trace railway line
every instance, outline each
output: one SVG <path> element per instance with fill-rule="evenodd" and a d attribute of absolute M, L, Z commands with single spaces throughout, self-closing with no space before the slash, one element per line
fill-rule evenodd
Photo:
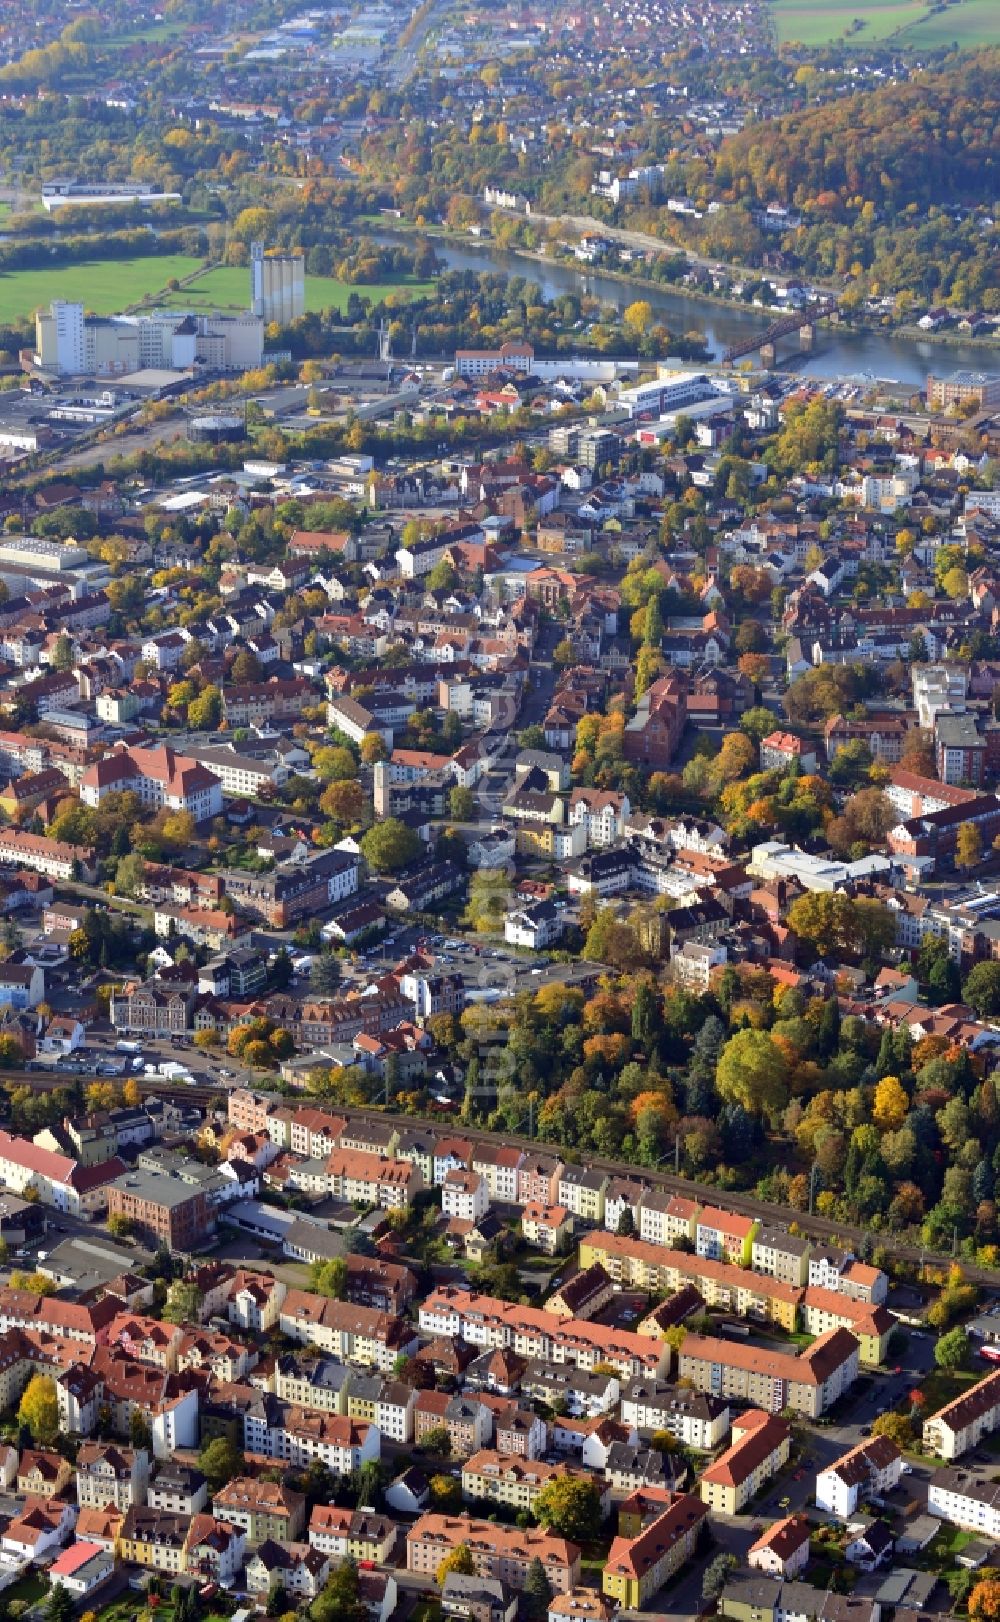
<path fill-rule="evenodd" d="M 902 1261 L 946 1268 L 956 1259 L 953 1255 L 913 1244 L 890 1233 L 874 1233 L 859 1226 L 769 1203 L 742 1191 L 721 1191 L 677 1174 L 643 1166 L 629 1166 L 607 1157 L 586 1155 L 586 1164 L 617 1177 L 634 1176 L 658 1188 L 701 1203 L 712 1203 L 772 1226 L 787 1226 L 791 1219 L 806 1237 L 860 1250 L 872 1241 Z M 518 1134 L 491 1132 L 483 1128 L 458 1126 L 442 1117 L 412 1115 L 336 1106 L 334 1111 L 352 1123 L 370 1124 L 390 1122 L 409 1132 L 422 1126 L 449 1127 L 473 1143 L 518 1147 L 529 1153 L 557 1153 L 559 1146 Z M 210 1084 L 180 1084 L 143 1076 L 136 1078 L 142 1095 L 195 1104 L 204 1109 L 225 1105 L 226 1090 Z M 48 1092 L 79 1078 L 64 1078 L 35 1071 L 5 1072 L 2 1081 Z M 1000 1292 L 1000 1271 L 963 1260 L 960 1266 L 967 1281 Z"/>

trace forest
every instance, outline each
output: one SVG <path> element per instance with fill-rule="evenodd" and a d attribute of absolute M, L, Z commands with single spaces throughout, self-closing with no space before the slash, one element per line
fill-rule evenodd
<path fill-rule="evenodd" d="M 755 125 L 722 143 L 716 159 L 715 180 L 720 193 L 762 205 L 777 202 L 845 220 L 867 205 L 876 213 L 897 213 L 911 208 L 992 206 L 1000 177 L 1000 51 L 985 51 L 943 70 L 810 108 L 769 122 L 765 130 Z"/>

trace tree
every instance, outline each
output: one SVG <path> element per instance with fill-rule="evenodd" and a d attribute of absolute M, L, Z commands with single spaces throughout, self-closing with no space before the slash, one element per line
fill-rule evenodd
<path fill-rule="evenodd" d="M 341 963 L 334 953 L 328 951 L 319 953 L 313 960 L 310 970 L 310 988 L 316 995 L 327 996 L 335 994 L 340 984 L 342 973 Z"/>
<path fill-rule="evenodd" d="M 973 966 L 963 986 L 963 998 L 981 1017 L 989 1017 L 1000 1013 L 1000 962 L 987 960 Z"/>
<path fill-rule="evenodd" d="M 35 1443 L 47 1446 L 52 1444 L 59 1434 L 60 1426 L 57 1394 L 54 1380 L 48 1375 L 34 1374 L 28 1383 L 23 1393 L 18 1409 L 18 1422 L 27 1427 Z"/>
<path fill-rule="evenodd" d="M 352 1478 L 352 1485 L 355 1493 L 357 1508 L 377 1509 L 380 1503 L 383 1479 L 381 1465 L 376 1460 L 368 1460 L 361 1465 Z"/>
<path fill-rule="evenodd" d="M 717 1599 L 725 1588 L 730 1576 L 739 1563 L 736 1557 L 730 1553 L 723 1551 L 714 1557 L 705 1570 L 702 1581 L 702 1598 L 707 1601 Z"/>
<path fill-rule="evenodd" d="M 363 764 L 375 764 L 388 758 L 388 750 L 384 741 L 379 733 L 369 733 L 363 738 L 360 748 L 360 757 Z"/>
<path fill-rule="evenodd" d="M 525 1579 L 524 1590 L 525 1602 L 532 1622 L 540 1622 L 547 1613 L 552 1597 L 552 1589 L 540 1558 L 536 1555 L 529 1564 Z"/>
<path fill-rule="evenodd" d="M 115 873 L 115 889 L 118 894 L 134 899 L 142 893 L 145 882 L 145 859 L 136 852 L 130 852 L 119 859 Z"/>
<path fill-rule="evenodd" d="M 276 991 L 285 990 L 290 985 L 294 972 L 291 956 L 286 946 L 283 942 L 270 965 L 268 973 L 270 988 Z"/>
<path fill-rule="evenodd" d="M 909 1417 L 895 1412 L 890 1412 L 875 1419 L 872 1425 L 872 1434 L 887 1437 L 902 1450 L 912 1447 L 914 1440 L 913 1424 Z"/>
<path fill-rule="evenodd" d="M 322 812 L 331 819 L 342 824 L 353 824 L 360 821 L 364 810 L 364 796 L 360 786 L 356 781 L 341 780 L 329 783 L 320 798 L 319 805 Z"/>
<path fill-rule="evenodd" d="M 396 871 L 414 862 L 420 853 L 421 843 L 419 836 L 398 818 L 390 817 L 377 823 L 363 835 L 360 844 L 362 855 L 373 870 L 380 873 Z"/>
<path fill-rule="evenodd" d="M 641 341 L 652 328 L 654 316 L 651 304 L 647 300 L 641 299 L 632 302 L 625 309 L 622 316 L 622 321 L 628 332 Z"/>
<path fill-rule="evenodd" d="M 475 1566 L 472 1554 L 467 1544 L 463 1542 L 456 1545 L 442 1560 L 435 1571 L 435 1580 L 442 1588 L 450 1572 L 470 1576 L 475 1574 Z"/>
<path fill-rule="evenodd" d="M 348 1280 L 348 1269 L 346 1260 L 342 1257 L 334 1257 L 325 1261 L 314 1264 L 310 1276 L 310 1287 L 314 1292 L 336 1300 L 343 1300 L 346 1296 Z"/>
<path fill-rule="evenodd" d="M 740 1105 L 752 1115 L 764 1115 L 774 1119 L 787 1103 L 788 1062 L 783 1051 L 767 1032 L 744 1028 L 731 1036 L 721 1054 L 717 1069 L 716 1084 L 720 1097 L 726 1102 Z"/>
<path fill-rule="evenodd" d="M 939 1337 L 934 1348 L 935 1363 L 939 1368 L 950 1371 L 968 1368 L 971 1360 L 971 1354 L 968 1334 L 963 1327 L 957 1326 Z"/>
<path fill-rule="evenodd" d="M 428 1484 L 434 1511 L 444 1513 L 456 1511 L 461 1507 L 462 1501 L 460 1484 L 456 1479 L 448 1475 L 439 1473 L 432 1476 Z"/>
<path fill-rule="evenodd" d="M 914 728 L 907 733 L 901 748 L 900 767 L 915 774 L 934 778 L 936 769 L 933 735 L 929 730 Z"/>
<path fill-rule="evenodd" d="M 131 1413 L 129 1423 L 129 1440 L 132 1447 L 138 1450 L 144 1449 L 151 1454 L 153 1445 L 152 1431 L 144 1413 L 140 1408 L 136 1407 Z"/>
<path fill-rule="evenodd" d="M 449 815 L 457 821 L 462 822 L 468 822 L 473 818 L 475 803 L 471 790 L 462 785 L 455 785 L 449 792 Z"/>
<path fill-rule="evenodd" d="M 862 956 L 877 956 L 895 941 L 895 921 L 889 910 L 880 903 L 867 898 L 853 899 L 841 892 L 807 892 L 794 901 L 788 912 L 788 926 L 802 939 L 811 943 L 820 956 L 840 955 L 846 953 Z"/>
<path fill-rule="evenodd" d="M 599 1533 L 601 1521 L 601 1504 L 599 1492 L 593 1481 L 567 1476 L 557 1476 L 548 1481 L 536 1499 L 534 1511 L 537 1522 L 559 1536 L 580 1544 L 591 1543 Z"/>
<path fill-rule="evenodd" d="M 218 1490 L 228 1481 L 241 1474 L 243 1467 L 243 1454 L 229 1438 L 219 1436 L 208 1442 L 202 1449 L 199 1455 L 199 1465 L 213 1492 Z"/>
<path fill-rule="evenodd" d="M 756 751 L 750 738 L 744 732 L 734 731 L 727 735 L 712 765 L 711 779 L 714 787 L 719 788 L 728 783 L 735 782 L 746 775 L 753 768 L 756 758 Z"/>
<path fill-rule="evenodd" d="M 907 1095 L 898 1078 L 888 1074 L 879 1081 L 876 1088 L 873 1109 L 873 1121 L 883 1131 L 895 1131 L 901 1126 L 908 1112 L 909 1102 Z"/>
<path fill-rule="evenodd" d="M 54 671 L 65 672 L 73 668 L 74 658 L 73 644 L 69 636 L 64 631 L 58 637 L 50 655 L 50 664 Z"/>
<path fill-rule="evenodd" d="M 312 765 L 318 777 L 325 783 L 348 783 L 356 785 L 357 765 L 352 751 L 343 745 L 319 747 L 312 756 Z M 321 799 L 323 810 L 327 809 Z"/>
<path fill-rule="evenodd" d="M 451 1436 L 447 1425 L 434 1426 L 425 1431 L 419 1444 L 420 1450 L 439 1458 L 448 1458 L 451 1453 Z"/>
<path fill-rule="evenodd" d="M 458 583 L 458 575 L 452 564 L 443 557 L 429 572 L 426 579 L 427 588 L 433 592 L 447 592 L 453 590 Z"/>
<path fill-rule="evenodd" d="M 263 678 L 263 671 L 258 657 L 250 649 L 242 649 L 236 656 L 230 668 L 229 675 L 230 681 L 237 685 L 259 683 Z"/>
<path fill-rule="evenodd" d="M 968 1613 L 973 1622 L 996 1622 L 1000 1615 L 1000 1580 L 985 1578 L 973 1586 L 968 1599 Z"/>
<path fill-rule="evenodd" d="M 966 822 L 959 827 L 957 836 L 955 860 L 956 866 L 967 871 L 978 865 L 982 857 L 982 839 L 978 828 L 974 823 Z"/>
<path fill-rule="evenodd" d="M 734 638 L 734 648 L 738 654 L 758 654 L 763 653 L 767 646 L 767 639 L 762 626 L 758 620 L 748 619 L 741 624 L 736 631 Z"/>
<path fill-rule="evenodd" d="M 553 651 L 553 659 L 555 664 L 561 667 L 565 667 L 574 663 L 575 655 L 572 640 L 568 637 L 563 637 L 556 645 Z"/>
<path fill-rule="evenodd" d="M 174 1324 L 197 1323 L 199 1319 L 199 1310 L 202 1298 L 200 1288 L 192 1281 L 180 1279 L 173 1281 L 168 1289 L 167 1298 L 162 1311 L 162 1320 Z"/>
<path fill-rule="evenodd" d="M 62 1583 L 56 1583 L 50 1589 L 45 1606 L 45 1612 L 46 1622 L 73 1622 L 75 1615 L 75 1605 L 73 1599 L 68 1590 Z"/>
<path fill-rule="evenodd" d="M 213 684 L 209 684 L 189 702 L 187 713 L 187 725 L 191 730 L 202 731 L 212 731 L 218 727 L 222 718 L 222 694 L 220 688 Z"/>
<path fill-rule="evenodd" d="M 360 1594 L 358 1569 L 354 1560 L 348 1557 L 341 1561 L 331 1573 L 323 1589 L 309 1608 L 309 1615 L 313 1622 L 366 1622 L 368 1611 Z"/>

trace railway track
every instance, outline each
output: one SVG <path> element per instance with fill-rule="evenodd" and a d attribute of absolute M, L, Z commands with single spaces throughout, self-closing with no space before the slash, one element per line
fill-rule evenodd
<path fill-rule="evenodd" d="M 660 1169 L 626 1165 L 604 1156 L 587 1154 L 586 1164 L 617 1177 L 634 1176 L 652 1185 L 700 1203 L 710 1202 L 773 1226 L 786 1226 L 793 1220 L 798 1230 L 808 1237 L 858 1249 L 872 1241 L 903 1261 L 947 1268 L 956 1259 L 953 1255 L 912 1244 L 890 1233 L 874 1233 L 858 1226 L 766 1202 L 744 1192 L 715 1190 L 710 1186 Z M 409 1132 L 422 1126 L 441 1128 L 443 1124 L 471 1142 L 518 1147 L 530 1153 L 557 1153 L 560 1146 L 514 1133 L 495 1133 L 479 1127 L 457 1127 L 434 1116 L 419 1116 L 337 1106 L 334 1112 L 352 1123 L 371 1124 L 388 1121 Z M 204 1109 L 225 1104 L 226 1089 L 206 1084 L 183 1085 L 145 1076 L 137 1078 L 141 1094 L 195 1104 Z M 1 1079 L 8 1084 L 25 1085 L 41 1092 L 67 1085 L 66 1079 L 35 1071 L 5 1072 Z M 961 1260 L 963 1274 L 969 1282 L 1000 1292 L 1000 1270 Z"/>

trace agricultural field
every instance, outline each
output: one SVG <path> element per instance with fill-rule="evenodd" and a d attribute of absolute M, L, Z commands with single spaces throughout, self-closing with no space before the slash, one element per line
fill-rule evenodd
<path fill-rule="evenodd" d="M 200 268 L 201 259 L 184 255 L 141 256 L 133 259 L 87 261 L 58 267 L 24 269 L 0 274 L 0 324 L 30 317 L 38 307 L 47 307 L 52 299 L 80 300 L 95 314 L 104 315 L 119 312 L 164 288 L 168 280 L 188 276 Z"/>
<path fill-rule="evenodd" d="M 967 48 L 1000 43 L 1000 7 L 995 0 L 958 0 L 931 8 L 925 0 L 831 0 L 773 0 L 772 11 L 779 42 L 795 41 L 810 47 L 819 47 L 840 40 L 865 45 L 887 41 L 921 50 L 955 44 Z"/>
<path fill-rule="evenodd" d="M 204 311 L 246 310 L 249 298 L 249 269 L 240 267 L 218 267 L 197 278 L 190 286 L 168 296 L 163 302 L 169 306 Z M 336 278 L 306 276 L 306 308 L 313 313 L 333 308 L 344 311 L 352 291 L 379 304 L 392 294 L 409 297 L 426 295 L 433 290 L 433 282 L 404 277 L 376 284 L 349 284 Z"/>
<path fill-rule="evenodd" d="M 1000 7 L 995 0 L 959 0 L 959 3 L 946 5 L 929 12 L 924 21 L 908 26 L 901 37 L 900 43 L 923 49 L 957 46 L 965 50 L 988 45 L 1000 45 Z"/>

